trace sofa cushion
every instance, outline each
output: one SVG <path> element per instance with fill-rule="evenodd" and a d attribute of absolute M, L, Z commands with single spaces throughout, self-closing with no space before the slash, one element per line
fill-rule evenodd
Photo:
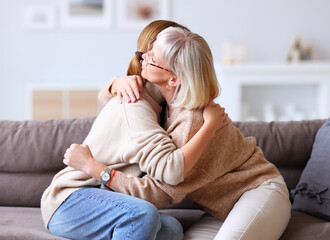
<path fill-rule="evenodd" d="M 310 215 L 295 211 L 292 211 L 291 218 L 287 227 L 285 231 L 279 240 L 309 240 L 313 239 L 318 240 L 330 240 L 330 222 L 324 220 L 316 217 L 310 216 Z"/>
<path fill-rule="evenodd" d="M 184 231 L 185 231 L 192 225 L 196 223 L 205 212 L 203 210 L 195 209 L 162 209 L 158 210 L 162 213 L 164 213 L 170 215 L 174 217 L 180 222 L 182 226 Z"/>
<path fill-rule="evenodd" d="M 291 213 L 291 218 L 288 225 L 286 229 L 282 235 L 279 240 L 308 240 L 312 239 L 323 240 L 329 240 L 330 222 L 299 212 L 293 211 Z M 216 235 L 220 228 L 222 224 L 221 222 L 207 214 L 195 214 L 194 222 L 190 219 L 189 225 L 186 224 L 185 233 L 185 239 L 213 239 Z M 177 217 L 181 223 L 185 223 L 181 218 L 171 212 L 165 212 L 171 215 Z M 196 219 L 197 216 L 200 216 L 200 219 Z M 189 228 L 192 226 L 194 228 Z M 190 226 L 188 229 L 187 226 Z"/>
<path fill-rule="evenodd" d="M 54 175 L 65 166 L 62 161 L 66 149 L 73 143 L 81 143 L 87 135 L 95 118 L 80 118 L 78 119 L 64 119 L 41 121 L 0 121 L 0 184 L 0 205 L 11 206 L 29 206 L 36 207 L 40 205 L 40 199 L 43 192 L 50 183 Z"/>
<path fill-rule="evenodd" d="M 330 221 L 330 150 L 330 119 L 328 119 L 322 126 L 317 133 L 310 158 L 302 174 L 298 184 L 295 189 L 291 191 L 291 194 L 293 201 L 292 209 L 325 219 L 326 220 Z"/>
<path fill-rule="evenodd" d="M 50 239 L 55 240 L 60 239 L 64 240 L 65 238 L 58 237 L 53 235 L 47 230 L 45 229 L 44 224 L 42 220 L 40 208 L 35 208 L 13 207 L 0 207 L 0 239 L 22 239 L 45 240 Z"/>
<path fill-rule="evenodd" d="M 323 118 L 319 120 L 307 120 L 299 121 L 277 122 L 235 122 L 235 124 L 241 131 L 244 136 L 254 136 L 257 141 L 257 145 L 262 149 L 267 160 L 276 165 L 284 178 L 289 190 L 295 188 L 308 161 L 311 153 L 315 137 L 317 132 L 325 121 Z"/>

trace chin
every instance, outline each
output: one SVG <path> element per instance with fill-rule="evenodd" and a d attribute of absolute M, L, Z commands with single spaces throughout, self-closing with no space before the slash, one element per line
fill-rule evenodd
<path fill-rule="evenodd" d="M 143 68 L 141 71 L 141 77 L 145 79 L 148 79 L 146 77 L 145 70 Z"/>

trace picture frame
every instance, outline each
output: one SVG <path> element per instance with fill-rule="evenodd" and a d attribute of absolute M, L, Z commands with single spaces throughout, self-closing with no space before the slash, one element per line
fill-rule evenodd
<path fill-rule="evenodd" d="M 113 0 L 61 0 L 60 7 L 60 23 L 62 28 L 67 29 L 103 29 L 107 29 L 111 28 L 113 23 L 112 16 Z"/>
<path fill-rule="evenodd" d="M 56 24 L 56 14 L 55 7 L 51 6 L 29 6 L 24 9 L 24 25 L 25 29 L 30 30 L 52 30 L 55 28 Z"/>
<path fill-rule="evenodd" d="M 151 22 L 158 19 L 167 20 L 170 18 L 169 13 L 169 0 L 141 0 L 137 1 L 133 0 L 121 0 L 117 2 L 117 13 L 116 20 L 118 28 L 142 28 Z"/>

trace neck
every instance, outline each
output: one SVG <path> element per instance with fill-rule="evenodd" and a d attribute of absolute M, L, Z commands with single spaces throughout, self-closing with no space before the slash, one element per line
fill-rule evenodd
<path fill-rule="evenodd" d="M 173 108 L 170 104 L 174 96 L 175 88 L 174 88 L 170 91 L 167 90 L 166 87 L 167 86 L 163 87 L 158 85 L 160 91 L 167 103 L 168 109 L 168 115 L 170 118 L 172 111 L 173 113 Z"/>

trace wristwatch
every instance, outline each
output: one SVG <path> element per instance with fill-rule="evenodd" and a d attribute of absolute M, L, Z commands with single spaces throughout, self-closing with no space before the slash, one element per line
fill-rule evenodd
<path fill-rule="evenodd" d="M 102 171 L 100 175 L 101 182 L 103 185 L 107 185 L 106 184 L 110 179 L 112 169 L 108 167 L 103 171 Z"/>

